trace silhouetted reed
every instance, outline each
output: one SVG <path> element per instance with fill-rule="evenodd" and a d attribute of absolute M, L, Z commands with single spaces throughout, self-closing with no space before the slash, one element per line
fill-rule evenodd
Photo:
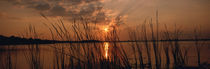
<path fill-rule="evenodd" d="M 139 25 L 135 28 L 128 28 L 129 40 L 134 42 L 129 43 L 130 45 L 126 47 L 123 47 L 123 43 L 120 43 L 119 30 L 117 25 L 111 26 L 112 30 L 105 33 L 107 34 L 103 34 L 95 27 L 98 25 L 93 25 L 93 23 L 89 23 L 86 19 L 81 17 L 81 21 L 74 20 L 70 25 L 65 25 L 61 18 L 56 21 L 58 22 L 51 22 L 49 18 L 43 15 L 42 16 L 50 23 L 43 23 L 48 29 L 50 33 L 52 40 L 71 41 L 95 40 L 100 40 L 105 42 L 80 43 L 70 43 L 58 44 L 46 45 L 50 48 L 52 48 L 54 54 L 51 61 L 53 61 L 52 66 L 53 69 L 133 69 L 131 68 L 138 69 L 158 69 L 165 68 L 169 69 L 174 68 L 188 68 L 187 64 L 191 61 L 188 61 L 188 52 L 189 48 L 183 48 L 179 40 L 181 39 L 182 35 L 182 30 L 175 25 L 175 29 L 171 31 L 165 24 L 165 29 L 160 32 L 159 29 L 158 12 L 155 24 L 152 19 L 148 20 L 146 18 L 143 23 Z M 31 69 L 44 69 L 46 64 L 44 61 L 44 56 L 40 55 L 43 53 L 39 44 L 31 44 L 26 47 L 29 51 L 23 53 Z M 195 45 L 197 54 L 198 66 L 201 67 L 201 59 L 200 53 L 202 44 L 199 43 L 198 39 L 198 35 L 195 29 Z M 25 34 L 33 39 L 39 38 L 38 33 L 33 25 L 29 25 L 28 32 Z M 12 62 L 11 57 L 9 52 L 8 54 L 5 69 L 11 69 L 15 68 Z M 108 56 L 104 56 L 105 53 L 104 50 L 105 43 L 109 43 Z M 166 42 L 162 42 L 161 40 L 167 40 Z M 133 53 L 128 53 L 130 51 Z M 0 65 L 4 66 L 3 64 Z M 115 21 L 118 22 L 120 21 Z"/>

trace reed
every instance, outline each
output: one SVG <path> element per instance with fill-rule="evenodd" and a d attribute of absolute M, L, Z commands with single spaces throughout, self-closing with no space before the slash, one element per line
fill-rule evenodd
<path fill-rule="evenodd" d="M 111 41 L 109 42 L 108 56 L 104 56 L 105 53 L 104 50 L 106 44 L 102 42 L 96 43 L 98 42 L 88 43 L 73 43 L 57 44 L 49 45 L 48 47 L 53 49 L 54 54 L 52 58 L 53 64 L 52 68 L 55 69 L 133 69 L 131 68 L 138 69 L 147 69 L 145 68 L 154 69 L 158 69 L 165 68 L 169 69 L 174 68 L 186 68 L 188 62 L 189 64 L 188 58 L 189 60 L 188 54 L 189 48 L 182 49 L 181 44 L 179 41 L 182 36 L 182 30 L 175 25 L 175 29 L 171 32 L 165 24 L 165 28 L 162 33 L 159 31 L 158 12 L 157 10 L 156 19 L 156 23 L 152 22 L 152 19 L 149 20 L 145 19 L 145 21 L 134 29 L 130 27 L 128 31 L 129 35 L 129 39 L 134 42 L 129 43 L 130 45 L 126 47 L 123 47 L 123 43 L 119 43 L 120 39 L 118 26 L 111 26 L 112 30 L 102 37 L 101 32 L 94 30 L 98 30 L 92 24 L 86 19 L 81 17 L 80 21 L 73 20 L 72 24 L 66 26 L 63 20 L 58 18 L 57 23 L 51 22 L 49 18 L 43 15 L 42 16 L 51 24 L 43 23 L 48 29 L 51 35 L 52 40 L 56 40 L 71 41 L 76 40 L 74 41 L 92 40 Z M 29 52 L 24 52 L 24 55 L 29 65 L 30 69 L 44 69 L 46 65 L 43 58 L 44 58 L 43 53 L 39 44 L 27 45 L 27 49 L 29 49 Z M 29 25 L 28 32 L 26 32 L 26 35 L 31 36 L 31 40 L 32 39 L 40 38 L 39 34 L 36 29 L 33 25 Z M 199 47 L 203 45 L 198 43 L 198 38 L 197 31 L 195 31 L 195 44 L 197 54 L 198 66 L 201 67 L 200 53 L 201 49 Z M 4 68 L 8 69 L 12 69 L 16 67 L 12 63 L 10 52 L 9 51 L 7 58 L 7 64 Z M 161 39 L 169 40 L 166 42 L 160 42 Z M 128 53 L 127 49 L 131 51 L 131 53 Z M 2 68 L 5 64 L 1 64 Z M 120 20 L 118 21 L 115 22 L 120 22 Z M 172 67 L 169 65 L 173 65 Z M 133 57 L 129 56 L 132 55 Z"/>

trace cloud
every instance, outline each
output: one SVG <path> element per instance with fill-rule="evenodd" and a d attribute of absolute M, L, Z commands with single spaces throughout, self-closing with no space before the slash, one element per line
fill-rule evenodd
<path fill-rule="evenodd" d="M 33 7 L 37 10 L 44 11 L 46 10 L 49 10 L 50 9 L 50 5 L 47 3 L 43 2 L 43 3 L 38 4 L 35 6 Z"/>
<path fill-rule="evenodd" d="M 63 7 L 58 5 L 53 7 L 51 7 L 53 8 L 49 10 L 50 14 L 54 16 L 66 16 L 64 15 L 68 12 L 64 11 L 67 10 Z"/>
<path fill-rule="evenodd" d="M 113 16 L 108 15 L 111 13 L 109 12 L 108 14 L 108 9 L 105 9 L 103 6 L 103 0 L 6 0 L 17 6 L 24 6 L 24 8 L 31 8 L 47 16 L 52 17 L 58 16 L 62 16 L 66 19 L 71 20 L 77 20 L 84 19 L 89 22 L 92 23 L 105 23 L 111 20 Z"/>

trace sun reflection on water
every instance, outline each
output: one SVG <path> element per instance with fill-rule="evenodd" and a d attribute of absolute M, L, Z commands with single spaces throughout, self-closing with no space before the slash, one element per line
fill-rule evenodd
<path fill-rule="evenodd" d="M 105 53 L 105 55 L 104 55 L 106 59 L 107 59 L 109 55 L 108 52 L 109 48 L 109 44 L 110 43 L 106 42 L 104 44 L 105 49 L 104 47 Z"/>

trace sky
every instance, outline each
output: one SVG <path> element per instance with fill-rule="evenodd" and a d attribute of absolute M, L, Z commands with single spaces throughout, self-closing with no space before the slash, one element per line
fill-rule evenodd
<path fill-rule="evenodd" d="M 19 33 L 23 33 L 27 27 L 27 26 L 31 24 L 37 27 L 37 29 L 41 32 L 45 32 L 46 28 L 47 27 L 43 26 L 43 22 L 48 22 L 40 15 L 43 14 L 48 17 L 50 17 L 52 21 L 56 21 L 57 18 L 61 17 L 65 20 L 65 24 L 69 24 L 70 23 L 74 20 L 79 20 L 81 16 L 88 20 L 88 22 L 92 23 L 95 22 L 100 25 L 106 25 L 110 23 L 114 19 L 118 17 L 123 20 L 123 24 L 120 26 L 135 26 L 142 23 L 146 19 L 151 19 L 151 17 L 154 21 L 156 18 L 156 13 L 158 10 L 158 16 L 159 22 L 161 26 L 166 25 L 170 27 L 172 27 L 176 24 L 182 27 L 184 31 L 192 31 L 193 28 L 197 26 L 201 26 L 202 30 L 207 38 L 210 38 L 210 33 L 209 29 L 210 23 L 210 0 L 1 0 L 0 3 L 0 35 L 5 35 L 9 36 L 12 35 L 16 35 Z M 45 33 L 41 33 L 39 34 L 43 34 Z"/>

